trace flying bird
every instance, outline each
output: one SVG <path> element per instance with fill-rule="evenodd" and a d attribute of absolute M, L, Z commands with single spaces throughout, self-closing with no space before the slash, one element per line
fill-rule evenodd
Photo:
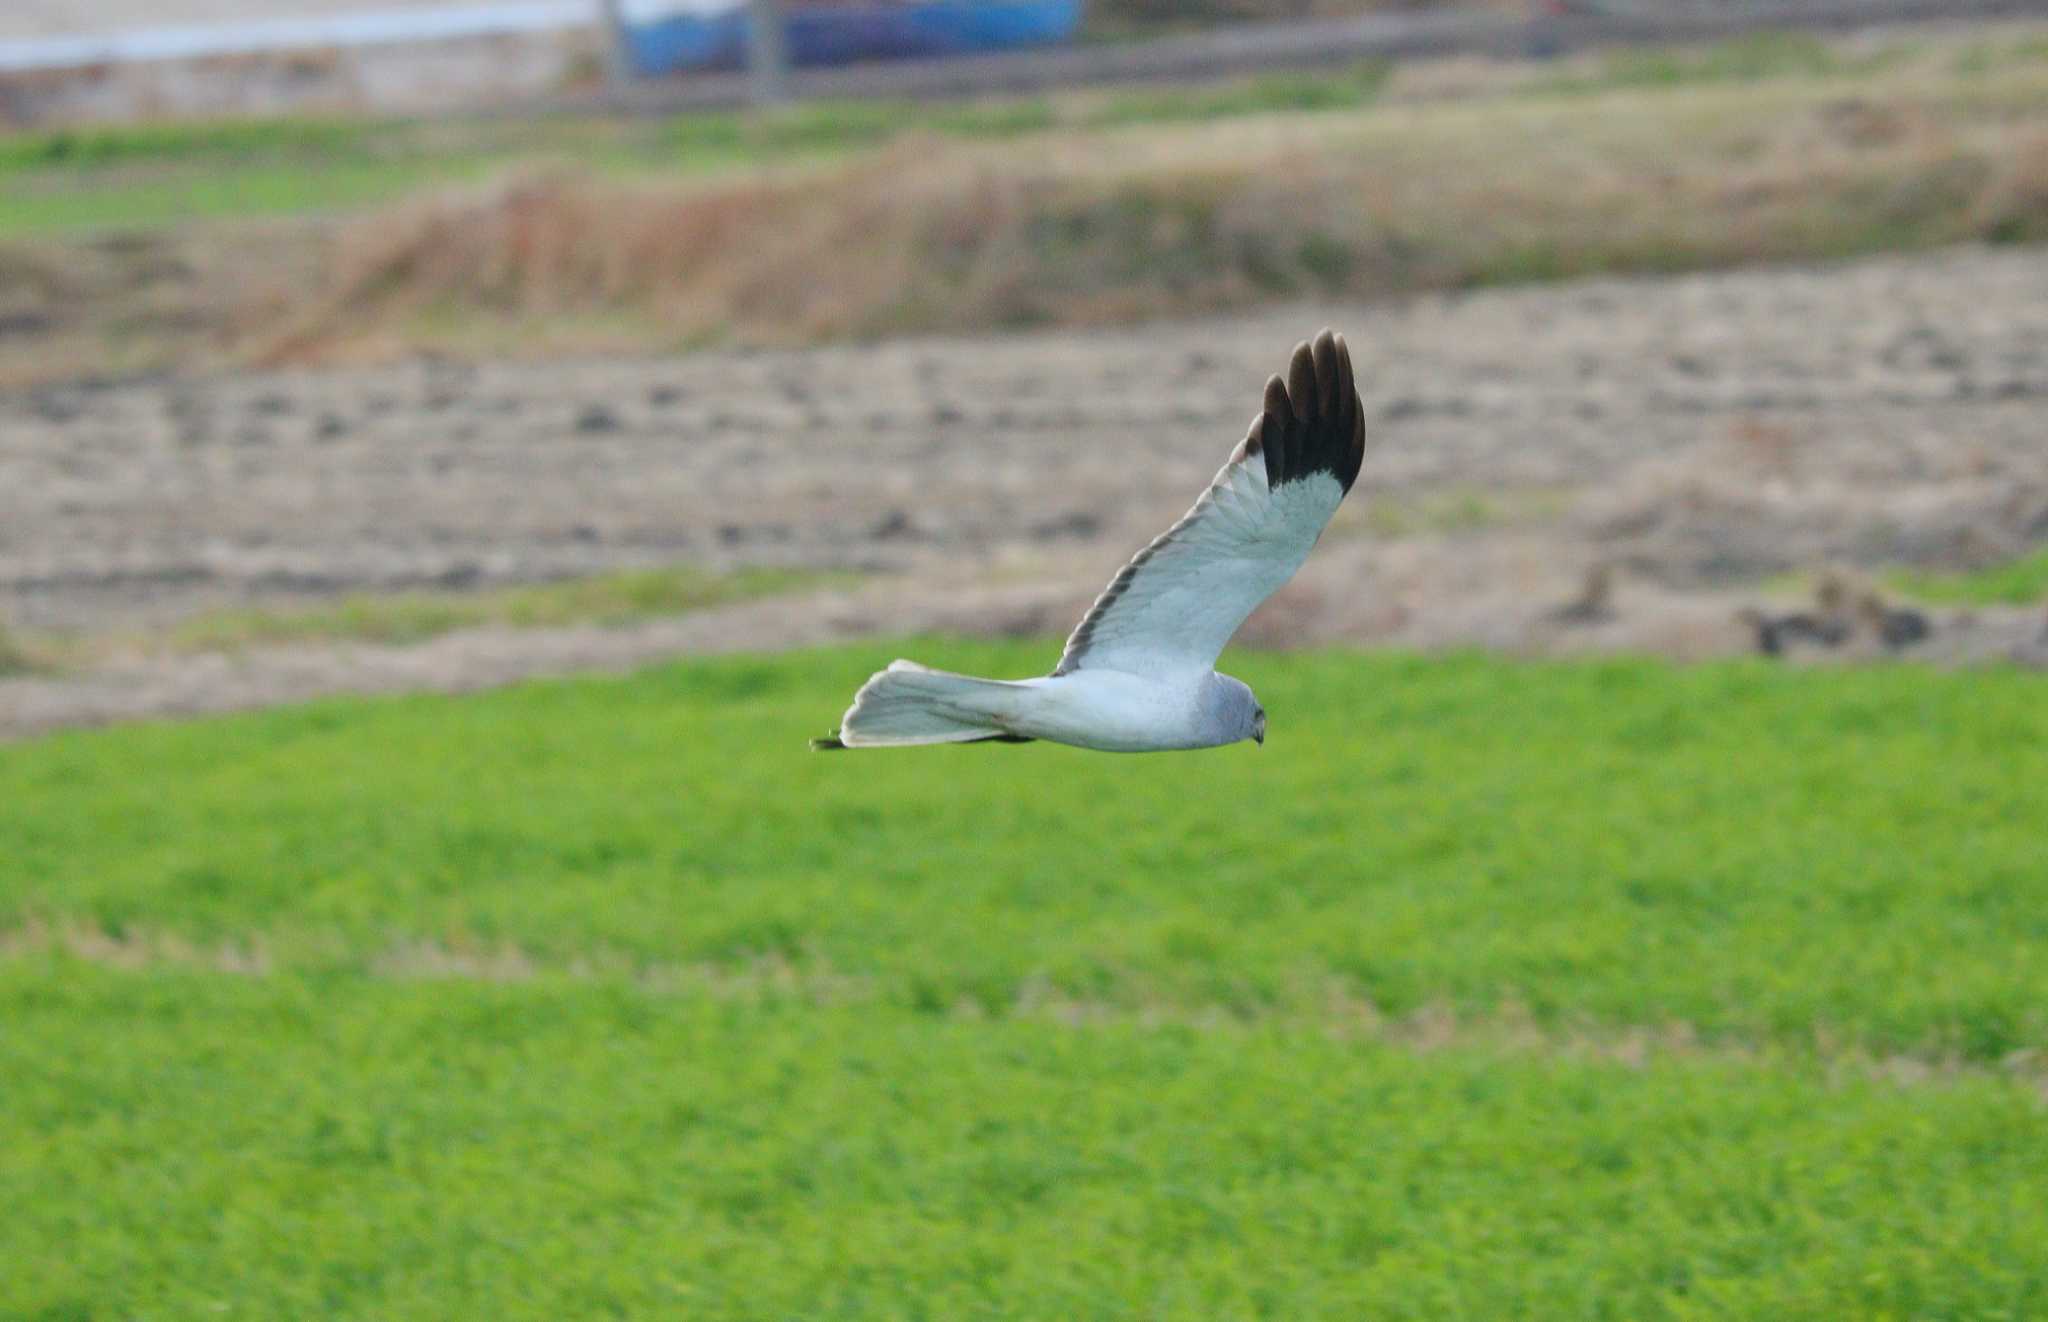
<path fill-rule="evenodd" d="M 863 684 L 833 737 L 812 741 L 824 749 L 1044 740 L 1104 751 L 1128 752 L 1197 749 L 1266 738 L 1267 715 L 1249 686 L 1212 668 L 1225 645 L 1257 605 L 1293 577 L 1360 472 L 1364 448 L 1364 421 L 1345 340 L 1327 330 L 1293 351 L 1286 379 L 1271 377 L 1248 434 L 1187 514 L 1132 558 L 1103 591 L 1070 636 L 1056 668 L 1047 676 L 1011 681 L 964 676 L 898 660 Z"/>

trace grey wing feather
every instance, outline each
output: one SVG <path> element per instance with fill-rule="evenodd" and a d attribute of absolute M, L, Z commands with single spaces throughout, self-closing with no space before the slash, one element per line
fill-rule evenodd
<path fill-rule="evenodd" d="M 1157 674 L 1185 668 L 1208 669 L 1251 610 L 1293 576 L 1357 477 L 1364 453 L 1363 415 L 1345 339 L 1327 330 L 1295 348 L 1284 383 L 1277 375 L 1267 383 L 1262 411 L 1193 509 L 1133 558 L 1108 585 L 1071 635 L 1054 675 L 1091 667 Z"/>

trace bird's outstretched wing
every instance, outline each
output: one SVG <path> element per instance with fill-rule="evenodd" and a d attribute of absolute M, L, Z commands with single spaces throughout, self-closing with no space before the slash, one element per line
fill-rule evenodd
<path fill-rule="evenodd" d="M 1225 644 L 1259 603 L 1289 580 L 1306 558 L 1360 470 L 1364 443 L 1363 416 L 1345 340 L 1327 330 L 1294 350 L 1286 381 L 1274 376 L 1266 387 L 1263 410 L 1207 490 L 1185 516 L 1133 558 L 1108 585 L 1071 635 L 1054 675 L 1101 668 L 1153 676 L 1211 669 Z"/>

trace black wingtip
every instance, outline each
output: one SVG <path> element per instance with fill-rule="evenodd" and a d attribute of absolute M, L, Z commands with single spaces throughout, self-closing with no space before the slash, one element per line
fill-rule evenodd
<path fill-rule="evenodd" d="M 1265 386 L 1263 405 L 1264 411 L 1284 422 L 1292 422 L 1293 416 L 1287 383 L 1278 375 L 1272 375 Z"/>
<path fill-rule="evenodd" d="M 1262 414 L 1252 430 L 1260 442 L 1247 451 L 1264 455 L 1269 485 L 1276 487 L 1323 471 L 1334 475 L 1348 493 L 1362 464 L 1364 436 L 1363 415 L 1347 345 L 1342 336 L 1325 327 L 1312 341 L 1302 341 L 1292 352 L 1285 382 L 1276 375 L 1267 384 Z"/>
<path fill-rule="evenodd" d="M 1319 401 L 1323 392 L 1318 387 L 1316 358 L 1311 342 L 1301 341 L 1295 347 L 1291 356 L 1287 378 L 1287 395 L 1295 416 L 1303 422 L 1312 423 L 1321 416 Z"/>
<path fill-rule="evenodd" d="M 809 741 L 809 746 L 812 751 L 838 751 L 845 750 L 848 746 L 835 734 L 829 736 L 814 738 Z"/>

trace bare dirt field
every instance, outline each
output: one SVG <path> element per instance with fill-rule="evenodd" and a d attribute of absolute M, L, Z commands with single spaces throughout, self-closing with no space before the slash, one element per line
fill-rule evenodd
<path fill-rule="evenodd" d="M 466 365 L 424 362 L 388 368 L 75 384 L 0 395 L 0 619 L 26 635 L 69 635 L 84 659 L 62 671 L 0 680 L 0 733 L 288 700 L 325 692 L 474 687 L 537 673 L 634 664 L 672 654 L 925 631 L 1060 634 L 1122 559 L 1185 508 L 1245 428 L 1263 382 L 1295 341 L 1327 323 L 1348 332 L 1373 428 L 1365 475 L 1307 569 L 1246 628 L 1247 643 L 1497 647 L 1521 651 L 1648 650 L 1689 657 L 1754 650 L 1759 637 L 1737 614 L 1788 573 L 1994 564 L 2048 542 L 2048 257 L 2030 249 L 1969 250 L 1911 259 L 1423 297 L 1394 306 L 1315 306 L 1101 333 L 1068 332 L 616 361 Z M 648 565 L 857 570 L 859 583 L 612 628 L 472 629 L 406 648 L 346 641 L 199 656 L 147 643 L 171 623 L 220 607 L 283 607 L 399 588 L 463 592 Z M 1900 654 L 1929 660 L 2048 659 L 2039 607 L 1927 611 L 1931 634 Z M 1882 653 L 1874 636 L 1831 654 Z M 1583 592 L 1604 565 L 1612 591 Z"/>

